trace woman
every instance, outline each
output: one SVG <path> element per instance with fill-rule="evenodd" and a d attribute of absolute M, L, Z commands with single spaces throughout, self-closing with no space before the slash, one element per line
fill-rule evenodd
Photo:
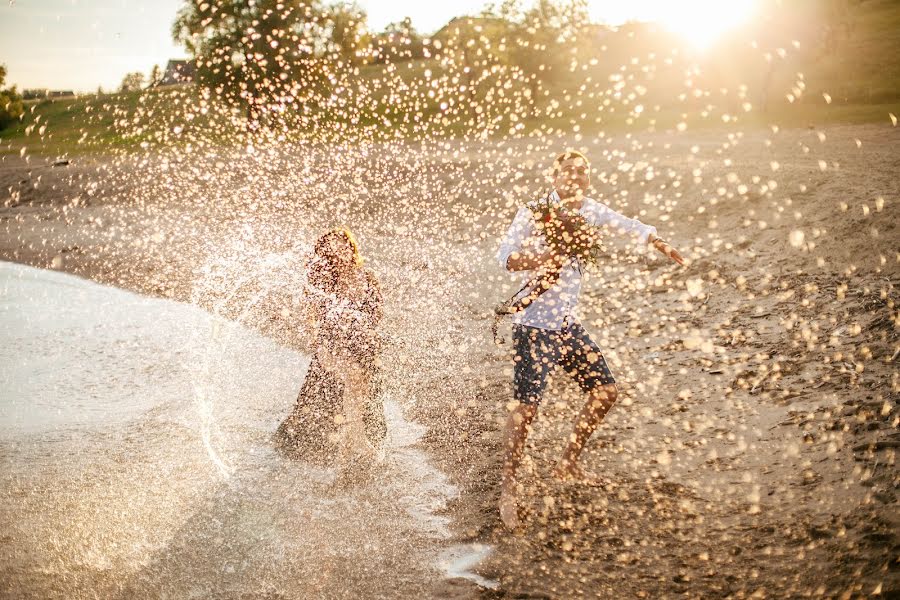
<path fill-rule="evenodd" d="M 276 441 L 279 447 L 291 456 L 324 466 L 338 463 L 345 467 L 361 460 L 370 461 L 387 433 L 384 414 L 378 394 L 377 370 L 380 342 L 376 327 L 382 316 L 382 299 L 377 280 L 372 273 L 363 268 L 356 241 L 349 231 L 340 228 L 322 235 L 315 243 L 313 255 L 308 264 L 306 294 L 309 325 L 318 326 L 312 361 L 292 414 L 276 430 Z"/>

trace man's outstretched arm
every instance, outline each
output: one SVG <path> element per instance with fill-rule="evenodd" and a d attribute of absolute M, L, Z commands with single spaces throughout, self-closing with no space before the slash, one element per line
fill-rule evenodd
<path fill-rule="evenodd" d="M 594 205 L 597 209 L 593 215 L 593 221 L 598 225 L 608 225 L 622 232 L 636 235 L 641 239 L 678 264 L 684 266 L 684 260 L 680 253 L 673 247 L 658 236 L 656 228 L 645 224 L 636 219 L 632 219 L 621 214 L 602 204 L 598 203 Z"/>

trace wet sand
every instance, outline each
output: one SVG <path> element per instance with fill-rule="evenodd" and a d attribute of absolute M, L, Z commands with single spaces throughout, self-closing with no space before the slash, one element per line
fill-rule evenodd
<path fill-rule="evenodd" d="M 385 367 L 410 416 L 429 427 L 422 445 L 462 492 L 449 511 L 458 542 L 491 544 L 496 550 L 477 570 L 500 584 L 496 590 L 480 589 L 469 581 L 434 579 L 433 595 L 464 597 L 772 597 L 897 595 L 900 591 L 897 532 L 898 356 L 897 300 L 900 133 L 888 125 L 777 132 L 657 134 L 597 141 L 567 139 L 403 148 L 292 149 L 259 162 L 259 158 L 181 157 L 161 169 L 160 159 L 76 161 L 66 168 L 35 169 L 7 157 L 0 165 L 1 190 L 10 190 L 0 214 L 0 258 L 74 273 L 102 282 L 154 295 L 241 310 L 240 296 L 227 296 L 236 271 L 252 273 L 260 287 L 284 274 L 263 268 L 265 255 L 287 250 L 337 222 L 352 226 L 385 290 L 390 348 Z M 692 260 L 685 270 L 612 242 L 616 258 L 592 278 L 583 298 L 585 326 L 597 337 L 621 386 L 620 399 L 585 451 L 585 466 L 607 478 L 601 488 L 556 482 L 549 475 L 578 405 L 574 387 L 560 378 L 552 383 L 528 447 L 524 484 L 525 532 L 515 535 L 501 530 L 496 514 L 503 416 L 511 396 L 511 355 L 489 339 L 489 311 L 515 284 L 492 260 L 497 244 L 516 207 L 541 189 L 531 181 L 562 146 L 585 146 L 600 170 L 631 163 L 634 169 L 619 172 L 619 188 L 630 193 L 611 204 L 628 215 L 639 213 Z M 287 346 L 298 342 L 288 318 L 278 318 L 279 292 L 273 289 L 270 301 L 241 319 Z M 209 266 L 230 265 L 221 281 Z"/>

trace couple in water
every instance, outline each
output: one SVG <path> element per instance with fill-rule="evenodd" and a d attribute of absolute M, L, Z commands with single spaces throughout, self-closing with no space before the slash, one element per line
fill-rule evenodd
<path fill-rule="evenodd" d="M 498 315 L 513 315 L 514 368 L 513 383 L 515 402 L 507 418 L 499 507 L 501 520 L 511 530 L 519 527 L 517 474 L 528 435 L 552 370 L 560 366 L 579 384 L 585 399 L 554 474 L 561 479 L 594 482 L 598 478 L 582 469 L 578 460 L 587 441 L 619 396 L 616 383 L 602 351 L 578 321 L 576 308 L 584 271 L 606 228 L 635 237 L 681 265 L 685 264 L 679 252 L 658 236 L 656 228 L 617 213 L 604 204 L 585 196 L 590 186 L 590 165 L 585 155 L 571 150 L 556 157 L 551 171 L 552 191 L 543 199 L 520 207 L 497 254 L 502 269 L 523 275 L 522 290 L 497 309 Z M 385 434 L 383 410 L 377 396 L 377 358 L 380 346 L 375 328 L 381 317 L 381 298 L 375 278 L 362 268 L 356 243 L 347 231 L 329 232 L 317 242 L 309 270 L 311 318 L 319 323 L 318 346 L 294 411 L 277 430 L 282 447 L 308 460 L 321 461 L 334 457 L 370 456 Z"/>

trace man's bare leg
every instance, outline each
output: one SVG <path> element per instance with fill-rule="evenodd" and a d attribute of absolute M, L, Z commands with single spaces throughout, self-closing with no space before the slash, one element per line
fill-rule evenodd
<path fill-rule="evenodd" d="M 593 483 L 599 482 L 599 478 L 584 471 L 578 463 L 582 451 L 587 441 L 609 411 L 617 398 L 617 388 L 615 384 L 608 384 L 593 390 L 589 395 L 588 400 L 577 416 L 575 422 L 572 434 L 554 473 L 559 478 L 567 480 L 573 479 Z"/>
<path fill-rule="evenodd" d="M 516 474 L 522 459 L 525 443 L 531 424 L 537 412 L 537 406 L 520 403 L 510 412 L 505 429 L 505 440 L 506 450 L 503 468 L 501 487 L 501 494 L 499 506 L 501 519 L 507 528 L 511 530 L 518 528 L 519 524 L 517 499 L 518 495 Z"/>

